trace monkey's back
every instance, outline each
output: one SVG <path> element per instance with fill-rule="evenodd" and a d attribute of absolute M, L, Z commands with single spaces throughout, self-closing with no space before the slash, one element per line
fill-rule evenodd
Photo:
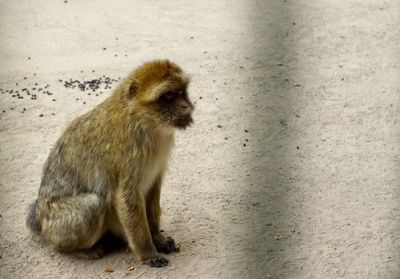
<path fill-rule="evenodd" d="M 119 123 L 118 118 L 123 119 L 124 108 L 120 105 L 116 104 L 118 101 L 110 97 L 92 110 L 72 121 L 65 130 L 52 149 L 44 165 L 39 193 L 40 198 L 52 199 L 64 196 L 72 196 L 81 193 L 94 191 L 101 192 L 105 190 L 102 184 L 106 183 L 113 176 L 118 175 L 112 171 L 116 163 L 114 158 L 120 156 L 121 152 L 121 142 L 124 141 L 121 137 L 125 137 L 121 131 L 117 132 L 124 123 Z M 126 148 L 135 149 L 134 145 L 131 145 Z M 118 140 L 116 135 L 120 134 Z"/>

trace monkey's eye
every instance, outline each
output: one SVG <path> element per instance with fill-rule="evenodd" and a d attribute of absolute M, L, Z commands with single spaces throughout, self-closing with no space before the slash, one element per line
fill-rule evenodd
<path fill-rule="evenodd" d="M 175 97 L 175 93 L 171 91 L 169 91 L 163 95 L 165 99 L 170 100 L 171 100 Z"/>

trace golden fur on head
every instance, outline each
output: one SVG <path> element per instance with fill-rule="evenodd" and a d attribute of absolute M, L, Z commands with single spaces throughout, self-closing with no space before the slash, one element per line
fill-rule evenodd
<path fill-rule="evenodd" d="M 137 99 L 143 102 L 153 101 L 168 89 L 171 90 L 181 90 L 182 85 L 187 86 L 191 79 L 182 70 L 178 65 L 168 60 L 153 60 L 155 61 L 148 62 L 137 68 L 129 75 L 129 78 L 132 82 L 130 89 L 131 95 L 135 95 Z M 140 92 L 136 95 L 134 92 Z"/>

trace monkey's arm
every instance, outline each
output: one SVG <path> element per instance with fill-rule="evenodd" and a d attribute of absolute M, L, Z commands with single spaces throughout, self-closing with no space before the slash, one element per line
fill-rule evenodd
<path fill-rule="evenodd" d="M 129 245 L 134 252 L 135 250 L 141 261 L 154 267 L 160 267 L 168 265 L 168 260 L 160 256 L 153 244 L 147 219 L 146 213 L 145 200 L 139 190 L 129 184 L 123 184 L 118 187 L 114 202 L 117 215 L 122 225 L 126 235 Z"/>
<path fill-rule="evenodd" d="M 161 213 L 160 200 L 161 188 L 163 177 L 162 173 L 157 177 L 152 187 L 147 194 L 146 199 L 146 210 L 149 227 L 153 242 L 158 252 L 162 252 L 167 254 L 176 251 L 176 246 L 174 240 L 170 237 L 165 237 L 161 234 L 160 229 L 160 217 Z"/>

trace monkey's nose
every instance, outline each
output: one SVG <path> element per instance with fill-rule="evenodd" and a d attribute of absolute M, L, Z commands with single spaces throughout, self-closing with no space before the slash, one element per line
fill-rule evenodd
<path fill-rule="evenodd" d="M 180 104 L 180 109 L 182 113 L 183 114 L 189 114 L 190 112 L 190 107 L 186 104 L 182 104 L 181 106 Z"/>

